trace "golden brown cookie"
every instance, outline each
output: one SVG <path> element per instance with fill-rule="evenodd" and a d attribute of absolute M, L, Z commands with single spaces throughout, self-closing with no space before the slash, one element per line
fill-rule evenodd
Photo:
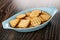
<path fill-rule="evenodd" d="M 39 18 L 41 21 L 42 24 L 44 21 L 44 20 L 40 15 Z"/>
<path fill-rule="evenodd" d="M 21 14 L 19 15 L 15 18 L 19 18 L 20 19 L 25 17 L 27 15 L 25 14 Z"/>
<path fill-rule="evenodd" d="M 50 20 L 48 19 L 52 16 L 48 15 L 39 15 L 43 18 L 41 19 L 44 19 L 44 21 Z"/>
<path fill-rule="evenodd" d="M 41 10 L 33 10 L 30 15 L 31 19 L 32 18 L 38 17 L 41 12 Z"/>
<path fill-rule="evenodd" d="M 24 17 L 26 18 L 24 19 L 31 20 L 31 18 L 29 17 Z"/>
<path fill-rule="evenodd" d="M 43 11 L 42 10 L 42 15 L 49 15 L 47 12 Z"/>
<path fill-rule="evenodd" d="M 14 19 L 10 21 L 10 25 L 13 27 L 15 27 L 18 23 L 20 20 L 21 19 Z"/>
<path fill-rule="evenodd" d="M 32 26 L 36 26 L 41 24 L 41 20 L 37 17 L 35 19 L 34 17 L 31 21 L 31 24 Z"/>
<path fill-rule="evenodd" d="M 30 16 L 31 12 L 26 12 L 26 15 L 29 16 Z"/>
<path fill-rule="evenodd" d="M 32 28 L 34 26 L 30 25 L 29 24 L 29 28 Z"/>
<path fill-rule="evenodd" d="M 18 25 L 17 27 L 22 28 L 27 28 L 30 22 L 30 20 L 21 20 Z"/>

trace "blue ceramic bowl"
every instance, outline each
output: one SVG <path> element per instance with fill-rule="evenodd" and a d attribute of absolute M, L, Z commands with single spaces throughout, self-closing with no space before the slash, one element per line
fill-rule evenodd
<path fill-rule="evenodd" d="M 44 28 L 53 17 L 56 13 L 58 11 L 55 7 L 51 7 L 45 8 L 47 7 L 42 7 L 40 8 L 33 8 L 22 11 L 18 13 L 17 13 L 11 17 L 4 21 L 2 23 L 4 29 L 10 29 L 20 32 L 29 32 L 38 30 Z M 35 27 L 29 28 L 13 28 L 9 25 L 9 21 L 15 18 L 17 15 L 26 13 L 27 12 L 31 12 L 33 10 L 40 10 L 44 11 L 48 13 L 52 16 L 49 20 L 42 24 Z"/>

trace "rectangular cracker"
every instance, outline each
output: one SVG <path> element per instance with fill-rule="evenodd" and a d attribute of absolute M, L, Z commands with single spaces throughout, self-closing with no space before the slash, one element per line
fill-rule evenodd
<path fill-rule="evenodd" d="M 38 17 L 41 12 L 41 10 L 33 10 L 31 14 L 30 15 L 31 18 Z"/>
<path fill-rule="evenodd" d="M 27 28 L 30 22 L 30 20 L 21 20 L 18 25 L 17 27 L 22 28 Z"/>
<path fill-rule="evenodd" d="M 44 20 L 45 21 L 50 20 L 48 19 L 52 16 L 48 15 L 41 15 L 41 16 Z"/>
<path fill-rule="evenodd" d="M 27 15 L 25 14 L 21 14 L 15 17 L 18 18 L 20 19 L 25 17 Z"/>
<path fill-rule="evenodd" d="M 41 21 L 42 24 L 44 21 L 44 20 L 40 15 L 39 18 Z"/>
<path fill-rule="evenodd" d="M 35 19 L 34 17 L 31 21 L 31 24 L 32 26 L 36 26 L 41 24 L 41 20 L 37 17 Z"/>

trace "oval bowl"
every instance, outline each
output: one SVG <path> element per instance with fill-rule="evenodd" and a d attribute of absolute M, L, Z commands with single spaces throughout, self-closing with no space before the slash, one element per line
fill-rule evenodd
<path fill-rule="evenodd" d="M 39 8 L 33 8 L 22 11 L 17 13 L 11 17 L 4 21 L 2 23 L 4 29 L 10 29 L 20 32 L 29 32 L 38 30 L 44 28 L 53 17 L 57 12 L 58 11 L 57 8 L 53 7 L 47 7 L 49 8 L 45 7 L 41 7 Z M 42 24 L 31 28 L 13 28 L 9 25 L 9 21 L 15 18 L 17 15 L 26 13 L 27 12 L 31 12 L 33 10 L 41 10 L 46 12 L 51 15 L 51 18 L 49 20 Z"/>

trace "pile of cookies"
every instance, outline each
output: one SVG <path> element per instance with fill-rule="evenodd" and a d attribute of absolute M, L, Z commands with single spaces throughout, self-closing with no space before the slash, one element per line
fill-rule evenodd
<path fill-rule="evenodd" d="M 10 21 L 10 23 L 11 27 L 16 28 L 27 28 L 34 27 L 40 25 L 48 20 L 50 19 L 48 18 L 52 17 L 46 12 L 39 10 L 34 10 L 31 12 L 26 12 L 25 14 L 21 14 L 17 16 L 16 17 L 16 18 Z"/>

